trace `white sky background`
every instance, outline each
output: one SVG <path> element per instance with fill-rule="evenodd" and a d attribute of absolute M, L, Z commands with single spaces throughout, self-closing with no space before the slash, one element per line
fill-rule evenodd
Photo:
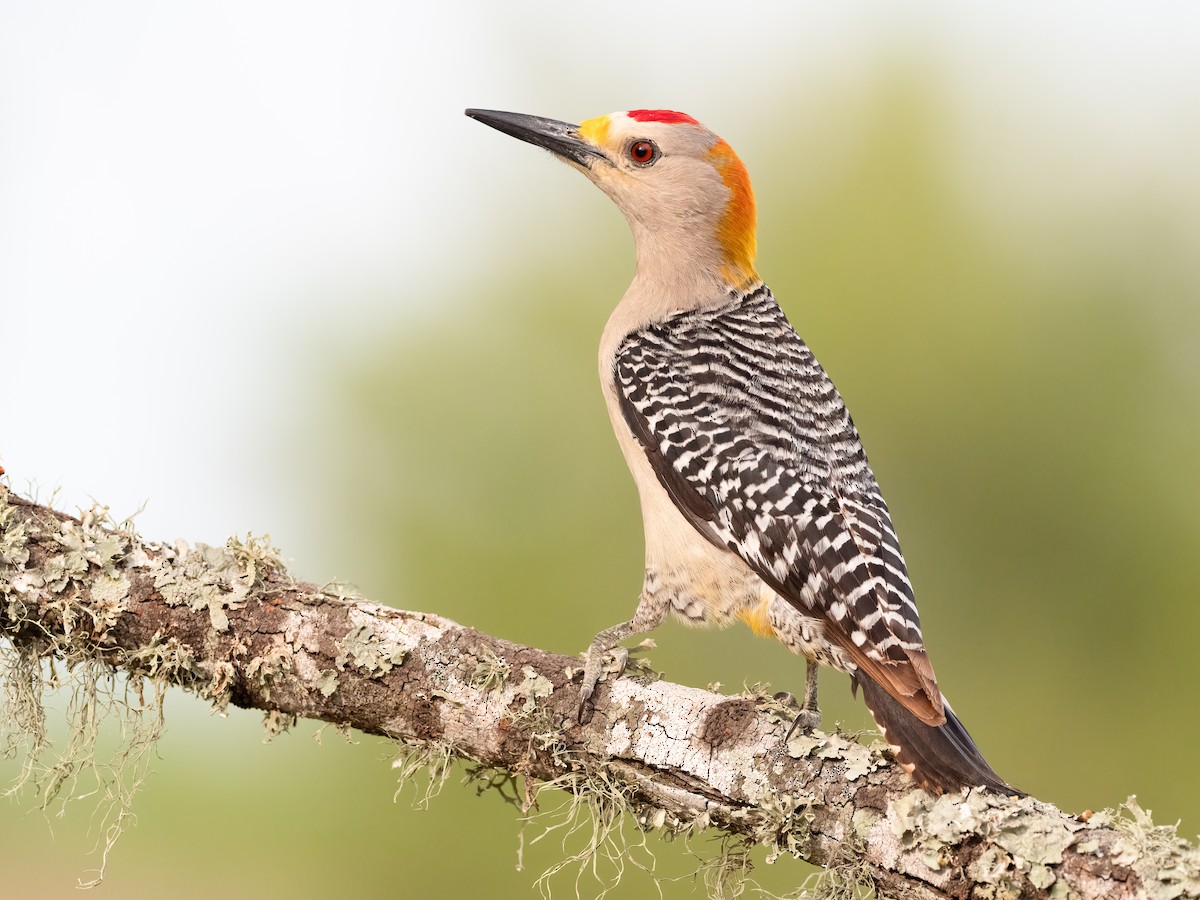
<path fill-rule="evenodd" d="M 888 54 L 907 52 L 941 64 L 957 101 L 966 165 L 997 167 L 1014 189 L 996 200 L 1017 211 L 1036 201 L 1095 204 L 1109 192 L 1149 183 L 1185 193 L 1179 206 L 1200 218 L 1196 171 L 1200 150 L 1200 5 L 1180 3 L 932 3 L 544 4 L 18 2 L 0 0 L 0 455 L 15 488 L 57 489 L 68 506 L 101 499 L 120 517 L 149 501 L 139 525 L 147 536 L 221 542 L 231 533 L 269 532 L 292 553 L 304 530 L 279 497 L 279 435 L 303 406 L 301 373 L 322 341 L 340 352 L 395 318 L 440 308 L 468 278 L 465 265 L 488 267 L 511 253 L 532 253 L 505 223 L 510 209 L 550 208 L 573 174 L 549 172 L 546 161 L 461 116 L 468 105 L 573 119 L 636 106 L 683 108 L 724 134 L 748 160 L 770 140 L 772 118 L 798 114 L 776 107 L 775 98 L 868 77 Z M 1062 155 L 1055 198 L 1023 180 L 1021 160 L 1033 153 Z"/>

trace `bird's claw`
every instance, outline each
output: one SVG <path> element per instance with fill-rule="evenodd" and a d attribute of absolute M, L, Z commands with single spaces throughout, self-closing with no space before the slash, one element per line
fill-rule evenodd
<path fill-rule="evenodd" d="M 594 704 L 590 701 L 593 691 L 585 686 L 581 691 L 577 719 L 578 724 L 584 725 L 591 721 L 594 713 Z"/>
<path fill-rule="evenodd" d="M 804 734 L 810 734 L 819 727 L 821 719 L 819 710 L 809 709 L 801 709 L 797 714 L 785 736 L 784 742 L 785 746 L 797 730 Z"/>
<path fill-rule="evenodd" d="M 577 719 L 580 724 L 585 724 L 591 720 L 594 710 L 592 699 L 596 686 L 603 676 L 619 677 L 625 670 L 629 657 L 629 650 L 620 646 L 613 648 L 600 648 L 593 646 L 588 651 L 585 658 L 580 696 L 580 703 Z M 605 665 L 605 657 L 609 655 L 611 649 L 611 662 Z"/>

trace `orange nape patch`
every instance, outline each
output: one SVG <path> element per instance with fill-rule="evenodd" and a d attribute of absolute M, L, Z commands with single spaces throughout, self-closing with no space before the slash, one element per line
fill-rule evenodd
<path fill-rule="evenodd" d="M 577 129 L 580 136 L 595 146 L 602 147 L 606 143 L 611 120 L 608 114 L 583 121 L 579 124 Z"/>
<path fill-rule="evenodd" d="M 719 140 L 709 151 L 709 156 L 730 192 L 729 202 L 718 226 L 718 237 L 726 256 L 724 275 L 731 286 L 740 287 L 757 278 L 754 266 L 757 250 L 756 225 L 756 206 L 748 171 L 727 142 Z"/>
<path fill-rule="evenodd" d="M 738 613 L 738 617 L 748 625 L 757 636 L 772 638 L 776 637 L 776 631 L 770 623 L 767 610 L 770 602 L 770 598 L 765 598 L 756 607 L 744 608 Z"/>

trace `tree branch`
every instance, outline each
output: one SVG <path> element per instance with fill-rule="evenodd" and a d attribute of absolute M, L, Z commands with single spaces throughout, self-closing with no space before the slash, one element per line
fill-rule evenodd
<path fill-rule="evenodd" d="M 1086 822 L 1031 798 L 1009 799 L 982 792 L 935 797 L 923 793 L 881 750 L 818 732 L 782 743 L 789 716 L 767 697 L 717 695 L 637 674 L 611 678 L 597 690 L 595 714 L 586 725 L 577 723 L 579 659 L 502 641 L 429 613 L 399 611 L 291 578 L 265 540 L 230 541 L 225 548 L 150 543 L 93 511 L 76 518 L 12 494 L 0 484 L 0 632 L 26 666 L 34 658 L 88 659 L 131 675 L 181 686 L 215 703 L 264 710 L 272 726 L 284 729 L 299 716 L 351 727 L 537 781 L 555 781 L 578 793 L 598 792 L 633 811 L 643 825 L 680 831 L 709 826 L 854 875 L 888 897 L 1200 897 L 1200 850 L 1153 823 L 1132 801 L 1125 816 L 1099 813 Z"/>

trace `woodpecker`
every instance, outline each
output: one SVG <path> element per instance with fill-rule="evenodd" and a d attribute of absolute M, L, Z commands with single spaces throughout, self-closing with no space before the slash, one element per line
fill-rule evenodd
<path fill-rule="evenodd" d="M 600 340 L 599 365 L 603 392 L 616 437 L 639 492 L 645 535 L 645 573 L 634 618 L 600 632 L 589 647 L 584 666 L 581 711 L 590 701 L 605 655 L 627 637 L 655 629 L 672 613 L 693 625 L 724 626 L 742 620 L 758 634 L 776 638 L 808 661 L 799 723 L 808 729 L 819 723 L 816 665 L 821 663 L 848 674 L 902 766 L 924 787 L 937 793 L 976 786 L 1017 795 L 990 767 L 940 691 L 923 639 L 913 591 L 890 515 L 843 399 L 756 272 L 756 206 L 747 170 L 728 144 L 689 115 L 669 110 L 630 110 L 573 123 L 509 112 L 469 109 L 466 115 L 520 140 L 545 149 L 582 172 L 613 200 L 627 219 L 635 240 L 636 268 L 632 283 L 611 315 Z"/>

